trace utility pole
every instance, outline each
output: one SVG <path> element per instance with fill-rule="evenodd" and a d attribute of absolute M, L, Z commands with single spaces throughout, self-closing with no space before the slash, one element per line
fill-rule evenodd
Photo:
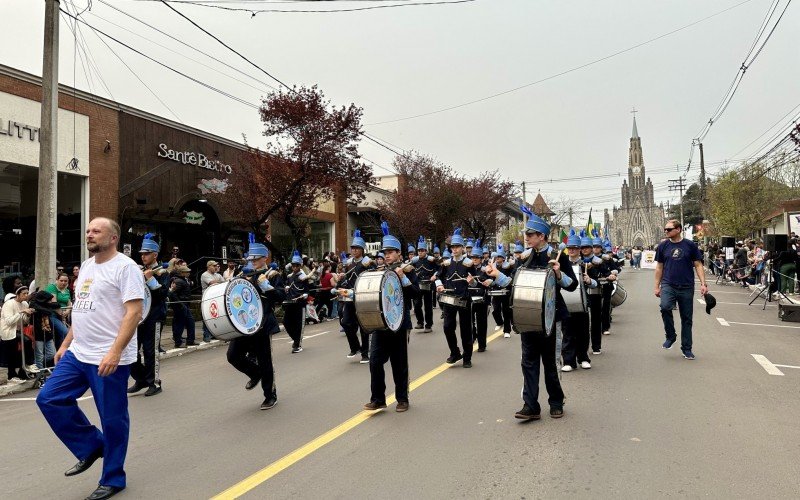
<path fill-rule="evenodd" d="M 573 225 L 573 209 L 571 206 L 568 210 L 568 217 L 570 229 Z"/>
<path fill-rule="evenodd" d="M 527 207 L 526 194 L 526 182 L 523 181 L 521 184 L 522 188 L 522 197 L 523 205 Z M 523 212 L 523 225 L 527 224 L 528 216 Z"/>
<path fill-rule="evenodd" d="M 704 160 L 704 148 L 702 142 L 699 143 L 700 161 L 700 177 L 699 181 L 700 193 L 700 204 L 701 214 L 705 220 L 706 216 L 706 180 Z"/>
<path fill-rule="evenodd" d="M 683 192 L 685 188 L 685 178 L 682 176 L 677 179 L 672 179 L 668 181 L 670 183 L 669 188 L 670 191 L 679 191 L 680 207 L 680 214 L 681 232 L 683 232 L 684 224 L 683 196 Z"/>
<path fill-rule="evenodd" d="M 57 200 L 57 163 L 58 72 L 59 28 L 59 0 L 45 0 L 45 21 L 43 55 L 41 122 L 40 127 L 40 161 L 38 175 L 38 192 L 35 267 L 35 280 L 39 288 L 43 289 L 47 284 L 55 281 L 56 266 Z"/>

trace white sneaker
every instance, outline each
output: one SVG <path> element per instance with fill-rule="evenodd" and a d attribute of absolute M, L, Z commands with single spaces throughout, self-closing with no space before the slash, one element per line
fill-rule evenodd
<path fill-rule="evenodd" d="M 504 338 L 510 338 L 511 336 L 511 334 L 507 332 L 503 334 Z"/>
<path fill-rule="evenodd" d="M 591 366 L 590 362 L 586 361 L 582 361 L 581 364 L 581 368 L 586 369 L 590 369 L 591 367 Z"/>
<path fill-rule="evenodd" d="M 9 383 L 22 383 L 23 381 L 23 380 L 17 377 L 14 377 L 8 380 Z"/>
<path fill-rule="evenodd" d="M 610 335 L 610 330 L 605 330 L 607 331 L 603 331 L 602 334 L 605 335 Z"/>
<path fill-rule="evenodd" d="M 573 371 L 573 367 L 569 365 L 564 365 L 561 370 L 563 372 L 568 372 Z"/>
<path fill-rule="evenodd" d="M 498 325 L 494 330 L 496 332 L 500 331 L 500 329 L 501 331 L 503 327 L 502 325 Z"/>
<path fill-rule="evenodd" d="M 592 354 L 597 355 L 598 355 L 602 354 L 601 350 L 594 350 L 593 349 Z"/>

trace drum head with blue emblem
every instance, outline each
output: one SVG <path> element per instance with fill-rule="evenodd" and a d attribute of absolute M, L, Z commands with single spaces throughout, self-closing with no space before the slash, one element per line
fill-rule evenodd
<path fill-rule="evenodd" d="M 152 294 L 149 288 L 145 284 L 144 289 L 144 297 L 143 302 L 142 317 L 139 323 L 141 324 L 148 316 L 150 312 L 152 304 Z"/>
<path fill-rule="evenodd" d="M 395 332 L 399 331 L 403 325 L 404 315 L 404 301 L 402 285 L 399 278 L 394 271 L 389 271 L 384 274 L 381 285 L 381 308 L 382 314 L 388 329 Z"/>
<path fill-rule="evenodd" d="M 545 280 L 545 288 L 543 301 L 544 303 L 543 318 L 543 322 L 546 334 L 549 335 L 553 330 L 555 320 L 556 306 L 556 278 L 554 272 L 550 271 Z"/>
<path fill-rule="evenodd" d="M 262 326 L 264 313 L 259 294 L 255 287 L 250 281 L 243 279 L 234 279 L 228 284 L 225 296 L 225 304 L 229 319 L 232 325 L 236 330 L 245 335 L 249 335 L 254 333 Z"/>

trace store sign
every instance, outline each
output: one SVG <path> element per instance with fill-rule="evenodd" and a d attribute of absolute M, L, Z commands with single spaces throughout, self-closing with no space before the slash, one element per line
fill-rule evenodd
<path fill-rule="evenodd" d="M 192 211 L 187 211 L 184 219 L 186 223 L 200 225 L 205 219 L 204 215 L 200 212 Z"/>
<path fill-rule="evenodd" d="M 217 160 L 210 159 L 202 153 L 191 151 L 177 151 L 169 148 L 167 144 L 161 143 L 159 146 L 158 157 L 174 161 L 182 164 L 195 166 L 222 173 L 231 174 L 232 170 L 231 165 L 225 164 Z"/>
<path fill-rule="evenodd" d="M 6 136 L 19 139 L 39 142 L 39 127 L 29 125 L 11 120 L 5 120 L 0 117 L 0 136 Z"/>

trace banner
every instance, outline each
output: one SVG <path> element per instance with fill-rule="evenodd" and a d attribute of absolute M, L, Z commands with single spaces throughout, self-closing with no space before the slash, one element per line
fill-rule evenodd
<path fill-rule="evenodd" d="M 641 268 L 646 269 L 656 269 L 656 259 L 655 261 L 656 251 L 654 250 L 643 250 L 641 260 Z"/>

